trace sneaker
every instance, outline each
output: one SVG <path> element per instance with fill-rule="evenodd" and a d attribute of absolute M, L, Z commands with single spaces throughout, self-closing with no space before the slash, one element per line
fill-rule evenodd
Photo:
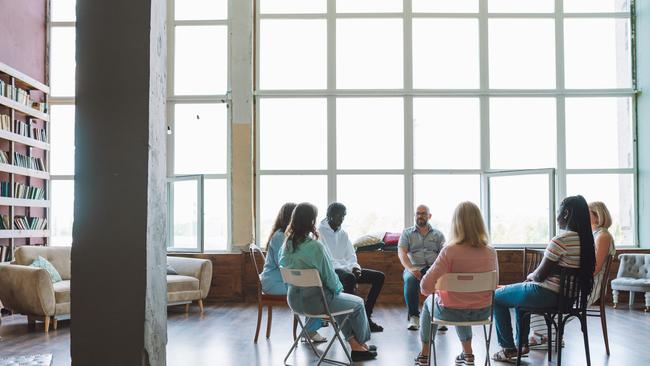
<path fill-rule="evenodd" d="M 384 328 L 376 323 L 371 319 L 369 318 L 368 320 L 370 332 L 383 332 Z"/>
<path fill-rule="evenodd" d="M 316 331 L 314 332 L 308 333 L 308 337 L 310 338 L 311 342 L 316 343 L 322 343 L 327 342 L 327 338 L 321 335 Z M 307 340 L 303 338 L 303 342 L 307 342 Z"/>
<path fill-rule="evenodd" d="M 421 354 L 417 354 L 419 355 L 415 358 L 415 366 L 428 366 L 428 363 L 429 357 Z"/>
<path fill-rule="evenodd" d="M 408 330 L 419 330 L 420 326 L 420 320 L 419 316 L 410 316 L 409 319 L 409 325 Z"/>
<path fill-rule="evenodd" d="M 377 353 L 372 351 L 353 351 L 355 350 L 351 351 L 351 358 L 353 362 L 358 362 L 375 359 L 377 357 Z"/>
<path fill-rule="evenodd" d="M 444 325 L 443 325 L 439 327 L 438 330 L 438 331 L 443 332 L 448 331 L 448 328 Z"/>
<path fill-rule="evenodd" d="M 455 365 L 458 366 L 466 365 L 467 366 L 473 366 L 475 365 L 474 360 L 474 355 L 472 354 L 467 354 L 463 352 L 455 358 Z"/>

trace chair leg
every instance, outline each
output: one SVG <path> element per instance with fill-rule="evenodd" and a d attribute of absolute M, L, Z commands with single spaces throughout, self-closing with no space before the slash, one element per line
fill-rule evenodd
<path fill-rule="evenodd" d="M 608 339 L 608 333 L 607 328 L 606 317 L 605 304 L 604 299 L 601 299 L 599 307 L 600 311 L 601 326 L 604 340 L 606 349 L 606 353 L 609 357 L 610 351 Z"/>
<path fill-rule="evenodd" d="M 333 338 L 331 339 L 316 365 L 316 366 L 320 366 L 326 360 L 326 356 L 329 351 L 337 338 L 343 348 L 346 355 L 351 364 L 352 363 L 351 356 L 348 352 L 346 345 L 345 345 L 341 336 L 341 328 L 344 326 L 348 319 L 347 315 L 346 317 L 340 325 L 333 317 L 331 322 L 334 332 Z"/>
<path fill-rule="evenodd" d="M 557 356 L 557 366 L 561 366 L 562 358 L 562 349 L 561 345 L 563 340 L 563 337 L 565 322 L 562 318 L 562 314 L 558 314 L 558 324 L 556 336 L 556 351 L 558 355 Z"/>
<path fill-rule="evenodd" d="M 490 366 L 490 350 L 491 332 L 492 324 L 490 324 L 489 333 L 487 332 L 486 327 L 487 326 L 483 325 L 484 339 L 485 339 L 486 347 L 486 353 L 485 366 Z"/>
<path fill-rule="evenodd" d="M 190 304 L 188 303 L 189 304 L 185 304 L 185 313 L 189 313 L 190 308 Z"/>
<path fill-rule="evenodd" d="M 547 345 L 548 353 L 547 351 L 548 362 L 552 362 L 552 354 L 553 350 L 552 345 L 552 325 L 553 327 L 550 317 L 547 315 L 545 315 L 545 321 L 547 325 Z M 556 342 L 557 344 L 557 340 L 556 338 Z"/>
<path fill-rule="evenodd" d="M 270 337 L 272 320 L 272 307 L 271 305 L 267 305 L 267 322 L 266 337 L 267 339 Z"/>
<path fill-rule="evenodd" d="M 526 315 L 525 313 L 520 313 L 518 317 L 519 318 L 518 325 L 518 338 L 517 343 L 518 341 L 517 348 L 517 357 L 516 366 L 520 366 L 521 362 L 522 353 L 522 349 L 524 342 L 524 337 L 527 337 L 528 335 L 524 335 L 522 331 L 523 327 L 524 319 Z"/>
<path fill-rule="evenodd" d="M 306 335 L 306 329 L 303 325 L 302 322 L 297 315 L 294 314 L 294 319 L 297 320 L 300 325 L 301 329 L 301 331 L 298 337 L 294 339 L 292 346 L 287 354 L 284 359 L 283 364 L 287 366 L 287 360 L 293 351 L 297 348 L 297 344 L 300 339 L 304 335 Z M 316 354 L 318 357 L 318 354 L 315 349 L 312 343 L 311 344 L 311 339 L 308 338 L 308 342 L 309 342 L 312 349 Z"/>
<path fill-rule="evenodd" d="M 204 313 L 204 304 L 202 299 L 200 299 L 199 298 L 198 303 L 200 310 L 201 313 Z"/>
<path fill-rule="evenodd" d="M 612 290 L 612 294 L 613 308 L 616 309 L 617 307 L 618 302 L 619 292 L 618 290 Z"/>
<path fill-rule="evenodd" d="M 295 340 L 297 337 L 296 333 L 298 324 L 298 321 L 296 316 L 294 316 L 293 323 L 293 339 Z"/>
<path fill-rule="evenodd" d="M 590 357 L 588 334 L 587 323 L 586 314 L 584 314 L 580 316 L 579 317 L 581 324 L 581 328 L 583 335 L 585 351 L 586 358 L 587 362 L 587 366 L 591 366 Z"/>
<path fill-rule="evenodd" d="M 257 343 L 259 333 L 260 329 L 262 314 L 262 303 L 260 302 L 258 302 L 258 313 L 256 330 L 254 339 L 254 343 Z"/>
<path fill-rule="evenodd" d="M 645 306 L 644 311 L 646 312 L 650 311 L 650 292 L 645 292 Z"/>
<path fill-rule="evenodd" d="M 629 299 L 628 303 L 630 308 L 633 308 L 635 297 L 635 292 L 631 291 L 629 291 Z"/>
<path fill-rule="evenodd" d="M 36 323 L 36 321 L 34 317 L 30 316 L 28 316 L 28 329 L 32 330 L 35 329 Z"/>
<path fill-rule="evenodd" d="M 431 361 L 433 355 L 434 362 L 434 365 L 437 365 L 436 354 L 435 344 L 432 338 L 433 329 L 433 325 L 434 324 L 430 323 L 429 334 L 429 338 L 428 346 L 429 356 L 427 362 L 428 362 L 428 366 L 431 366 Z M 432 352 L 433 349 L 433 354 Z"/>
<path fill-rule="evenodd" d="M 47 333 L 49 332 L 50 322 L 50 318 L 49 316 L 45 316 L 44 319 L 44 327 L 45 333 Z"/>
<path fill-rule="evenodd" d="M 57 330 L 58 326 L 58 320 L 54 317 L 52 317 L 52 326 L 54 330 Z"/>

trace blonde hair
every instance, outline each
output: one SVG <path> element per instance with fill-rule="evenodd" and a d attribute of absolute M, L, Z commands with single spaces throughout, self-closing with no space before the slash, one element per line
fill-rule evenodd
<path fill-rule="evenodd" d="M 464 244 L 476 247 L 489 246 L 489 237 L 480 210 L 477 205 L 468 201 L 466 201 L 459 204 L 455 210 L 452 218 L 450 238 L 449 244 Z"/>
<path fill-rule="evenodd" d="M 599 201 L 595 201 L 588 204 L 590 212 L 591 212 L 596 216 L 597 220 L 597 227 L 601 228 L 600 227 L 608 229 L 612 224 L 612 219 L 609 211 L 604 203 Z"/>

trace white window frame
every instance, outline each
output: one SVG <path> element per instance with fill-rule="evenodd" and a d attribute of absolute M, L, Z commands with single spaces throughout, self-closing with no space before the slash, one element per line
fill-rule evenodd
<path fill-rule="evenodd" d="M 556 97 L 557 160 L 555 169 L 541 169 L 554 177 L 549 194 L 554 201 L 549 213 L 552 230 L 550 238 L 555 231 L 554 211 L 566 194 L 566 174 L 634 174 L 633 198 L 634 206 L 634 246 L 638 246 L 638 211 L 636 113 L 632 117 L 633 164 L 631 168 L 609 169 L 566 169 L 565 128 L 565 97 L 577 96 L 631 97 L 634 111 L 636 102 L 635 47 L 634 1 L 631 0 L 631 12 L 601 13 L 563 13 L 563 0 L 555 0 L 555 11 L 551 13 L 488 13 L 488 0 L 479 0 L 479 13 L 412 13 L 412 0 L 404 0 L 402 13 L 365 13 L 343 14 L 336 13 L 336 0 L 327 0 L 327 12 L 316 14 L 260 14 L 260 0 L 255 0 L 255 44 L 254 71 L 256 76 L 254 88 L 255 106 L 255 146 L 259 146 L 259 102 L 260 98 L 318 97 L 327 99 L 327 170 L 263 170 L 259 168 L 260 151 L 256 148 L 255 186 L 256 216 L 255 235 L 260 238 L 260 176 L 265 175 L 297 175 L 326 174 L 328 178 L 328 202 L 336 201 L 337 195 L 337 176 L 344 174 L 395 174 L 404 176 L 404 227 L 412 226 L 411 213 L 414 209 L 413 177 L 417 174 L 481 174 L 481 208 L 484 213 L 489 212 L 488 175 L 501 174 L 490 168 L 489 102 L 491 97 Z M 404 169 L 346 170 L 336 169 L 336 99 L 348 97 L 378 97 L 383 96 L 404 97 Z M 476 169 L 413 169 L 413 97 L 474 97 L 480 99 L 480 167 Z M 336 88 L 336 19 L 398 18 L 403 21 L 404 85 L 403 89 L 375 89 L 353 90 Z M 323 90 L 261 90 L 259 85 L 260 55 L 260 23 L 261 19 L 325 19 L 327 23 L 327 88 Z M 471 90 L 459 89 L 413 89 L 412 48 L 412 18 L 470 18 L 479 20 L 479 48 L 480 88 Z M 612 18 L 629 19 L 631 29 L 632 87 L 624 89 L 566 89 L 564 82 L 564 20 L 574 18 Z M 488 20 L 496 18 L 555 19 L 555 54 L 556 87 L 552 89 L 489 89 Z M 504 245 L 510 249 L 515 246 Z"/>
<path fill-rule="evenodd" d="M 203 199 L 204 195 L 204 175 L 179 175 L 168 179 L 167 180 L 167 188 L 168 202 L 173 203 L 168 205 L 167 224 L 168 233 L 167 248 L 167 252 L 187 252 L 200 253 L 204 251 L 204 227 L 203 223 L 204 211 Z M 182 181 L 197 181 L 197 187 L 197 242 L 195 247 L 175 247 L 174 244 L 174 183 Z"/>

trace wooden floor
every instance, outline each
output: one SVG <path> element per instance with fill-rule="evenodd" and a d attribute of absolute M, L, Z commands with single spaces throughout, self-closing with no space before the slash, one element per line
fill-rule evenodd
<path fill-rule="evenodd" d="M 267 340 L 262 333 L 257 345 L 252 343 L 256 320 L 256 306 L 249 304 L 213 304 L 207 307 L 202 317 L 195 306 L 189 315 L 184 314 L 181 308 L 169 308 L 167 364 L 172 366 L 231 365 L 254 365 L 263 366 L 280 365 L 290 345 L 291 333 L 290 315 L 287 308 L 274 309 L 272 336 Z M 592 365 L 650 365 L 650 313 L 644 313 L 641 309 L 629 310 L 624 305 L 622 309 L 607 309 L 612 356 L 606 356 L 598 319 L 592 318 L 589 322 Z M 25 317 L 19 316 L 3 317 L 3 324 L 0 328 L 0 357 L 40 353 L 53 353 L 54 365 L 70 365 L 69 353 L 70 327 L 69 322 L 60 322 L 58 330 L 45 334 L 38 327 L 36 331 L 28 331 Z M 360 364 L 374 366 L 412 365 L 414 357 L 419 350 L 419 341 L 417 332 L 406 330 L 405 308 L 392 306 L 376 308 L 374 319 L 385 327 L 384 333 L 374 333 L 370 343 L 378 345 L 379 354 L 376 360 Z M 585 364 L 584 353 L 578 323 L 574 322 L 568 326 L 562 363 L 568 366 Z M 453 365 L 453 359 L 461 350 L 454 329 L 445 334 L 441 334 L 437 339 L 439 365 Z M 309 365 L 314 363 L 314 358 L 305 345 L 300 345 L 298 355 L 289 359 L 292 365 Z M 545 351 L 533 351 L 525 363 L 529 365 L 547 365 Z M 481 343 L 482 333 L 475 327 L 474 349 L 477 357 L 484 357 L 485 353 Z M 496 336 L 493 335 L 491 350 L 497 350 Z M 342 358 L 343 354 L 338 348 L 335 353 L 337 357 Z M 325 328 L 324 334 L 329 336 L 332 328 Z"/>

